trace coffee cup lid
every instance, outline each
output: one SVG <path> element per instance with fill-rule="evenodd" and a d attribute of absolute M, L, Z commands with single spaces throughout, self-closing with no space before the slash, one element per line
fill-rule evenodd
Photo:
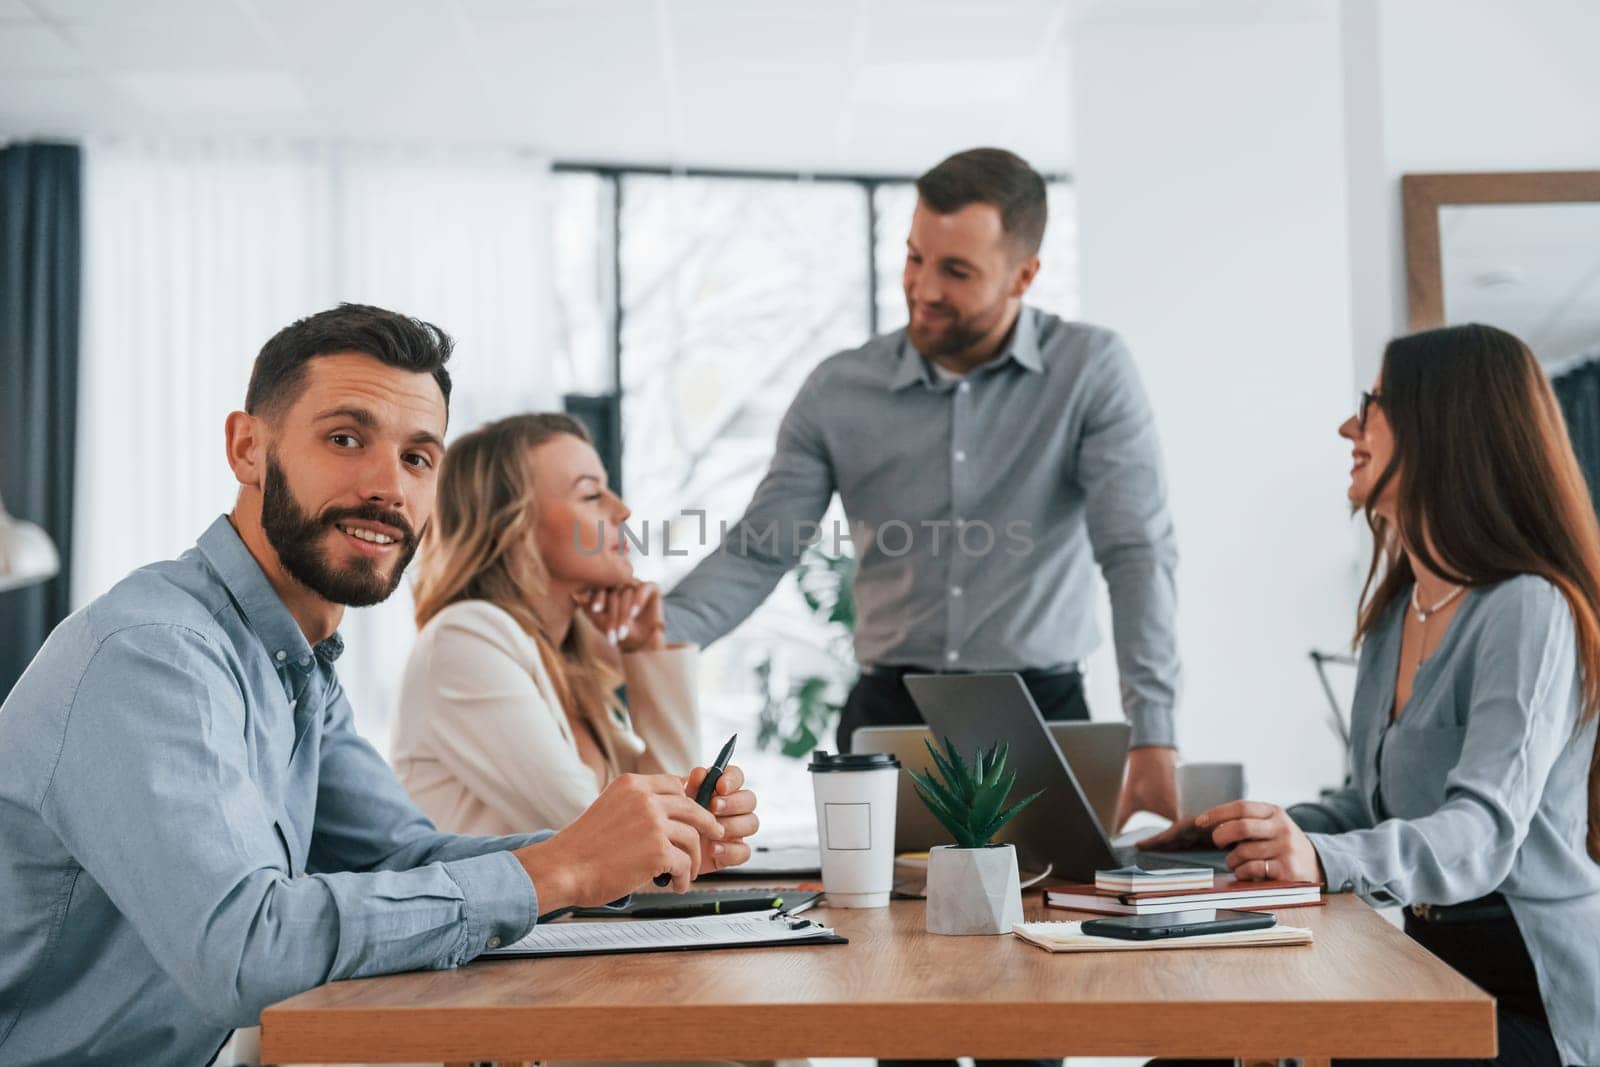
<path fill-rule="evenodd" d="M 831 754 L 825 751 L 818 750 L 813 752 L 812 760 L 808 767 L 811 772 L 834 772 L 875 770 L 901 767 L 900 762 L 893 753 Z"/>

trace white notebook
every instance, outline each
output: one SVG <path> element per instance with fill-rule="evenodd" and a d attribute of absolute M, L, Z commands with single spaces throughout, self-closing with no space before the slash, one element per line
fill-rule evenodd
<path fill-rule="evenodd" d="M 1129 940 L 1084 934 L 1079 921 L 1043 921 L 1015 924 L 1012 932 L 1021 939 L 1051 952 L 1085 952 L 1269 946 L 1310 944 L 1313 938 L 1311 929 L 1279 925 L 1264 929 L 1146 940 Z"/>
<path fill-rule="evenodd" d="M 762 912 L 677 919 L 566 921 L 537 926 L 519 941 L 483 952 L 483 957 L 542 957 L 748 947 L 784 944 L 847 944 L 833 930 L 810 920 L 777 912 Z"/>

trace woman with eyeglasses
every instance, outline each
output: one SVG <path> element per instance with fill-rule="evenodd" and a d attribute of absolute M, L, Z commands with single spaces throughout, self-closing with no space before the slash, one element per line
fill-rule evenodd
<path fill-rule="evenodd" d="M 1213 808 L 1145 843 L 1143 847 L 1188 847 L 1209 836 L 1241 879 L 1311 880 L 1382 903 L 1404 904 L 1406 933 L 1498 999 L 1499 1054 L 1495 1065 L 1600 1064 L 1600 761 L 1596 724 L 1600 701 L 1600 525 L 1549 382 L 1525 344 L 1497 328 L 1466 324 L 1402 337 L 1388 345 L 1378 383 L 1338 431 L 1353 445 L 1348 499 L 1366 516 L 1375 544 L 1357 627 L 1360 655 L 1352 718 L 1352 785 L 1320 803 L 1283 808 L 1246 800 Z"/>

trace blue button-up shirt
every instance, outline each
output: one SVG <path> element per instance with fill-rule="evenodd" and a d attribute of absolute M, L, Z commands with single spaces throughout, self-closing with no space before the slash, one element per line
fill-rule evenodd
<path fill-rule="evenodd" d="M 0 709 L 0 1063 L 207 1063 L 233 1027 L 253 1025 L 264 1006 L 331 980 L 460 965 L 494 944 L 519 939 L 534 925 L 538 908 L 531 881 L 510 851 L 542 837 L 473 838 L 440 833 L 413 805 L 379 754 L 357 734 L 333 665 L 343 646 L 337 634 L 312 648 L 227 519 L 221 517 L 182 558 L 140 569 L 56 629 Z"/>

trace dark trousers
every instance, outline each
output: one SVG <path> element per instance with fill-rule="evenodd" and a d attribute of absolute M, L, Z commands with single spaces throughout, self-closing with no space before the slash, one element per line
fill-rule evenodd
<path fill-rule="evenodd" d="M 917 669 L 893 668 L 875 668 L 862 674 L 848 696 L 838 728 L 838 747 L 841 752 L 850 752 L 853 735 L 860 727 L 872 725 L 923 725 L 924 721 L 903 683 L 904 673 L 930 673 Z M 1078 671 L 1059 672 L 1021 671 L 1024 683 L 1044 717 L 1051 721 L 1085 721 L 1090 718 L 1083 691 L 1082 676 Z M 1034 1064 L 1040 1067 L 1059 1067 L 1061 1060 L 1029 1060 L 1017 1061 L 976 1059 L 974 1067 L 995 1067 L 999 1065 Z M 879 1060 L 888 1067 L 950 1067 L 955 1061 L 937 1060 Z"/>
<path fill-rule="evenodd" d="M 1508 914 L 1500 918 L 1458 923 L 1424 922 L 1407 913 L 1405 924 L 1406 934 L 1497 999 L 1498 1056 L 1491 1060 L 1333 1060 L 1334 1067 L 1559 1067 L 1560 1061 L 1539 993 L 1535 968 L 1514 918 Z M 1150 1063 L 1162 1067 L 1194 1067 L 1226 1061 L 1157 1060 Z"/>
<path fill-rule="evenodd" d="M 929 673 L 915 668 L 879 667 L 863 672 L 848 695 L 838 727 L 838 749 L 848 753 L 854 732 L 861 727 L 871 725 L 923 725 L 924 721 L 903 683 L 904 674 Z M 1076 670 L 1050 672 L 1020 671 L 1024 684 L 1047 721 L 1087 721 L 1090 717 L 1084 694 L 1082 674 Z"/>

